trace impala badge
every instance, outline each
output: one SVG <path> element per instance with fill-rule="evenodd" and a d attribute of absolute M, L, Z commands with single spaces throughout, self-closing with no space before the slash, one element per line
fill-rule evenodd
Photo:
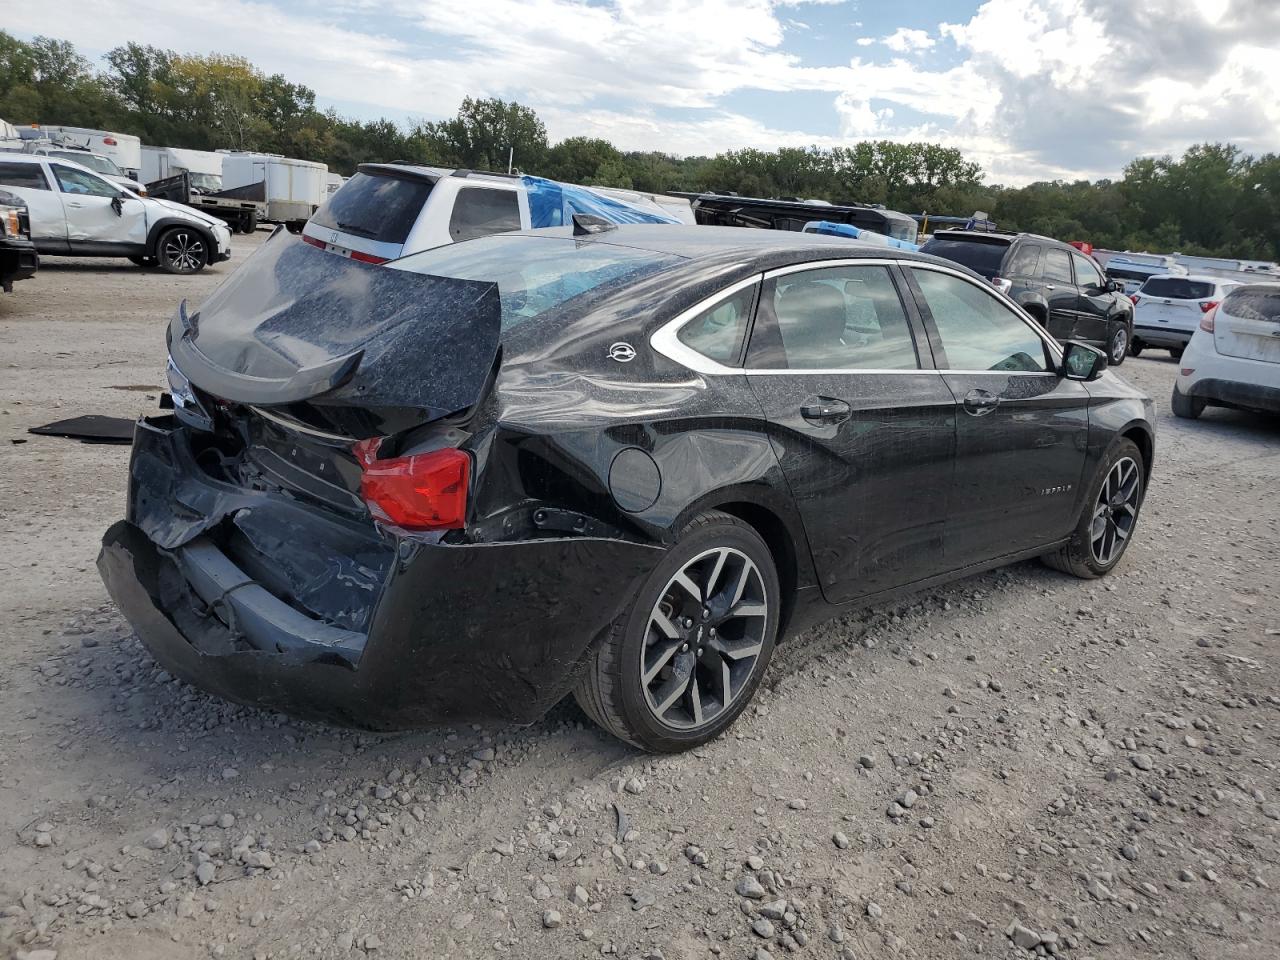
<path fill-rule="evenodd" d="M 634 359 L 636 355 L 635 349 L 629 344 L 625 342 L 616 342 L 610 346 L 608 353 L 609 357 L 614 360 L 621 363 L 627 363 Z"/>

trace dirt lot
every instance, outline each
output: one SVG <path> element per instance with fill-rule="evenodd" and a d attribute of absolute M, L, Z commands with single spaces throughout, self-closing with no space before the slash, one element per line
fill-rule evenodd
<path fill-rule="evenodd" d="M 49 261 L 0 306 L 0 788 L 0 957 L 57 958 L 463 957 L 826 958 L 1003 956 L 1261 958 L 1280 957 L 1280 598 L 1280 421 L 1211 409 L 1200 422 L 1174 421 L 1167 406 L 1175 366 L 1159 352 L 1126 363 L 1121 371 L 1160 402 L 1157 468 L 1134 546 L 1112 577 L 1084 584 L 1030 562 L 826 625 L 784 646 L 756 703 L 725 738 L 690 755 L 654 761 L 594 731 L 570 703 L 530 729 L 443 729 L 397 736 L 358 735 L 222 704 L 172 680 L 152 663 L 108 601 L 93 564 L 102 530 L 122 514 L 128 449 L 26 436 L 26 427 L 86 412 L 132 416 L 154 408 L 163 380 L 165 323 L 181 296 L 198 301 L 246 254 L 251 241 L 236 237 L 237 259 L 194 278 L 172 278 L 118 261 Z"/>

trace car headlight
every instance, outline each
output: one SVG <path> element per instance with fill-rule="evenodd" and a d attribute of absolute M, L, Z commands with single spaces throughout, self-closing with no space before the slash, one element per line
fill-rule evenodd
<path fill-rule="evenodd" d="M 213 420 L 195 393 L 189 380 L 178 368 L 170 356 L 167 362 L 166 374 L 175 413 L 180 420 L 195 428 L 208 431 L 213 430 Z"/>

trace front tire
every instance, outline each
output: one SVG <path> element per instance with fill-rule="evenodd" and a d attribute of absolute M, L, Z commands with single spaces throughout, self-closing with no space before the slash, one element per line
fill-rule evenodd
<path fill-rule="evenodd" d="M 1129 330 L 1127 324 L 1119 323 L 1109 335 L 1107 354 L 1109 365 L 1115 367 L 1122 365 L 1129 351 Z"/>
<path fill-rule="evenodd" d="M 1202 398 L 1190 397 L 1181 393 L 1175 384 L 1172 392 L 1171 401 L 1171 409 L 1176 417 L 1193 420 L 1199 418 L 1207 405 L 1207 401 Z"/>
<path fill-rule="evenodd" d="M 725 730 L 748 704 L 760 682 L 775 646 L 781 600 L 779 581 L 771 553 L 759 534 L 745 522 L 721 512 L 708 512 L 693 519 L 655 569 L 646 578 L 629 610 L 616 621 L 592 651 L 574 694 L 583 711 L 608 732 L 646 751 L 665 753 L 681 752 L 708 742 Z"/>
<path fill-rule="evenodd" d="M 1143 457 L 1137 445 L 1128 439 L 1122 439 L 1111 448 L 1090 485 L 1085 500 L 1085 507 L 1069 542 L 1054 552 L 1043 556 L 1042 560 L 1051 568 L 1085 579 L 1094 579 L 1105 575 L 1118 564 L 1133 536 L 1145 493 L 1145 477 Z"/>
<path fill-rule="evenodd" d="M 193 229 L 185 227 L 175 227 L 163 232 L 156 245 L 156 256 L 161 269 L 170 274 L 197 274 L 207 264 L 209 254 L 208 245 L 203 235 Z"/>

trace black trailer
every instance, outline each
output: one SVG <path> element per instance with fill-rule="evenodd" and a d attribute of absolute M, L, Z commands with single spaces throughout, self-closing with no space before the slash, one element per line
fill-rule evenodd
<path fill-rule="evenodd" d="M 267 203 L 245 195 L 245 188 L 209 193 L 193 189 L 187 171 L 149 183 L 145 186 L 149 196 L 183 204 L 224 220 L 234 232 L 251 233 L 264 218 Z"/>
<path fill-rule="evenodd" d="M 916 243 L 919 226 L 911 216 L 871 204 L 831 204 L 793 199 L 765 199 L 713 193 L 675 193 L 689 198 L 697 224 L 751 227 L 802 232 L 807 223 L 817 220 L 848 224 L 896 239 Z"/>

